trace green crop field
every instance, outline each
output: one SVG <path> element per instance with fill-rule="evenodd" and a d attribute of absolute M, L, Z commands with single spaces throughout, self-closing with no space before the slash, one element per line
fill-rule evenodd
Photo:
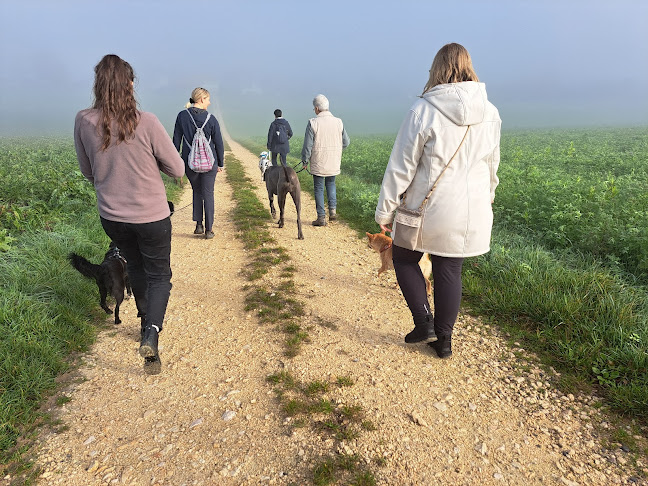
<path fill-rule="evenodd" d="M 501 148 L 500 182 L 494 206 L 495 222 L 491 253 L 468 260 L 464 267 L 464 303 L 471 311 L 504 326 L 512 338 L 539 352 L 544 359 L 564 372 L 564 387 L 595 385 L 603 392 L 612 406 L 623 413 L 648 419 L 648 131 L 643 128 L 503 132 Z M 351 144 L 343 154 L 342 173 L 337 179 L 338 211 L 363 237 L 365 231 L 374 232 L 378 230 L 374 215 L 382 178 L 395 136 L 353 137 Z M 289 158 L 290 165 L 298 164 L 303 138 L 293 136 Z M 265 150 L 265 139 L 260 137 L 242 141 L 255 153 Z M 312 192 L 312 178 L 304 171 L 299 174 L 303 187 Z"/>

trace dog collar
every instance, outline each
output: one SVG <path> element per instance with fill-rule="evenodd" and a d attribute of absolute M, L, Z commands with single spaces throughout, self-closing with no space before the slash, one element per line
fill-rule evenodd
<path fill-rule="evenodd" d="M 383 247 L 380 251 L 380 253 L 381 253 L 387 250 L 392 247 L 392 242 L 389 243 L 389 244 Z"/>

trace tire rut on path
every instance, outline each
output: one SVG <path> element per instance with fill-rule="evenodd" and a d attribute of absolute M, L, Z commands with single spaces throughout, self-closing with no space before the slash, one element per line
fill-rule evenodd
<path fill-rule="evenodd" d="M 452 360 L 438 360 L 426 345 L 404 345 L 403 336 L 411 329 L 411 317 L 396 286 L 393 273 L 376 278 L 380 259 L 341 221 L 319 229 L 309 225 L 315 215 L 313 199 L 302 193 L 302 216 L 305 240 L 298 240 L 293 201 L 287 197 L 285 228 L 269 223 L 269 232 L 288 253 L 297 269 L 294 280 L 307 313 L 302 322 L 312 338 L 292 360 L 283 356 L 283 336 L 271 325 L 259 325 L 255 313 L 244 309 L 245 281 L 240 271 L 250 260 L 229 216 L 234 203 L 231 190 L 221 173 L 216 181 L 216 238 L 208 241 L 193 235 L 190 206 L 173 215 L 173 287 L 161 340 L 162 374 L 146 377 L 137 351 L 139 331 L 134 301 L 123 306 L 123 324 L 103 332 L 78 372 L 86 381 L 69 385 L 71 401 L 53 412 L 69 429 L 41 434 L 38 463 L 45 470 L 38 484 L 92 485 L 107 484 L 162 485 L 309 484 L 312 465 L 336 445 L 332 439 L 320 436 L 308 428 L 292 429 L 284 419 L 266 376 L 285 369 L 301 381 L 328 380 L 350 375 L 356 385 L 339 390 L 339 402 L 360 404 L 377 428 L 337 446 L 368 461 L 384 457 L 385 467 L 373 468 L 377 484 L 402 485 L 455 484 L 541 484 L 627 484 L 632 473 L 625 452 L 604 449 L 597 431 L 606 424 L 593 398 L 565 396 L 554 387 L 555 376 L 534 365 L 533 358 L 516 357 L 524 350 L 509 347 L 494 329 L 465 314 L 460 315 Z M 258 199 L 267 205 L 267 195 L 257 167 L 258 157 L 229 139 L 230 148 L 257 186 Z M 191 190 L 187 187 L 176 207 L 182 208 L 191 202 Z"/>

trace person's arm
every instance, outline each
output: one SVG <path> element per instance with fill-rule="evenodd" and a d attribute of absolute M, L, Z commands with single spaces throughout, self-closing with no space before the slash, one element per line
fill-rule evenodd
<path fill-rule="evenodd" d="M 405 193 L 414 177 L 426 141 L 422 135 L 420 120 L 418 116 L 414 111 L 410 110 L 402 124 L 397 137 L 382 181 L 381 190 L 375 214 L 375 221 L 380 225 L 390 225 L 394 218 L 394 213 L 400 203 L 400 196 Z"/>
<path fill-rule="evenodd" d="M 150 134 L 151 146 L 153 154 L 158 163 L 160 170 L 167 175 L 171 177 L 182 177 L 185 173 L 184 161 L 180 156 L 172 140 L 158 119 L 153 114 L 149 114 L 151 118 L 150 121 Z"/>
<path fill-rule="evenodd" d="M 310 121 L 309 121 L 307 125 L 305 134 L 301 156 L 302 164 L 306 166 L 310 159 L 314 142 L 314 133 Z"/>
<path fill-rule="evenodd" d="M 212 140 L 214 141 L 214 145 L 216 149 L 216 155 L 218 167 L 223 168 L 224 166 L 224 145 L 220 128 L 220 126 L 217 119 L 214 116 L 214 128 L 212 136 Z"/>
<path fill-rule="evenodd" d="M 345 129 L 346 128 L 343 128 L 342 135 L 342 143 L 343 149 L 347 148 L 348 147 L 350 143 L 350 139 Z"/>
<path fill-rule="evenodd" d="M 271 150 L 271 143 L 273 134 L 274 120 L 270 125 L 268 133 L 267 142 L 267 146 L 266 144 L 267 150 Z"/>
<path fill-rule="evenodd" d="M 180 117 L 180 113 L 179 113 L 176 119 L 173 137 L 173 143 L 177 151 L 180 152 L 181 145 L 183 134 L 183 132 Z"/>
<path fill-rule="evenodd" d="M 499 183 L 499 179 L 497 175 L 497 171 L 499 166 L 500 160 L 500 143 L 498 137 L 498 142 L 496 147 L 490 155 L 488 159 L 488 163 L 490 171 L 490 189 L 491 203 L 494 203 L 495 195 L 495 190 Z"/>
<path fill-rule="evenodd" d="M 94 183 L 94 178 L 92 173 L 92 169 L 90 161 L 81 137 L 81 121 L 82 117 L 79 113 L 75 119 L 74 134 L 74 143 L 80 170 L 84 177 L 92 183 Z"/>
<path fill-rule="evenodd" d="M 289 123 L 286 120 L 287 128 L 287 133 L 288 139 L 292 138 L 293 134 L 293 132 Z"/>

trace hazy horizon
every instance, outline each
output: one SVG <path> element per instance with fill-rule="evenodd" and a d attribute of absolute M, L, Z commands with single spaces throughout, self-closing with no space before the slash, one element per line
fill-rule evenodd
<path fill-rule="evenodd" d="M 169 131 L 195 86 L 205 87 L 212 93 L 212 112 L 219 114 L 232 136 L 266 135 L 275 108 L 281 108 L 296 134 L 301 135 L 312 113 L 312 97 L 321 92 L 329 98 L 333 114 L 342 118 L 349 134 L 395 133 L 412 103 L 424 86 L 434 54 L 446 42 L 460 42 L 470 51 L 478 77 L 485 83 L 489 98 L 500 110 L 504 129 L 640 126 L 648 125 L 648 28 L 648 2 L 621 0 L 612 5 L 602 1 L 542 2 L 461 2 L 461 8 L 444 2 L 403 1 L 394 6 L 390 3 L 330 1 L 324 6 L 294 2 L 182 2 L 137 0 L 93 1 L 66 0 L 55 2 L 28 0 L 16 4 L 0 0 L 3 25 L 0 53 L 0 136 L 33 135 L 71 135 L 75 114 L 92 103 L 93 68 L 104 54 L 116 53 L 133 65 L 138 79 L 136 89 L 141 110 L 154 112 Z"/>

